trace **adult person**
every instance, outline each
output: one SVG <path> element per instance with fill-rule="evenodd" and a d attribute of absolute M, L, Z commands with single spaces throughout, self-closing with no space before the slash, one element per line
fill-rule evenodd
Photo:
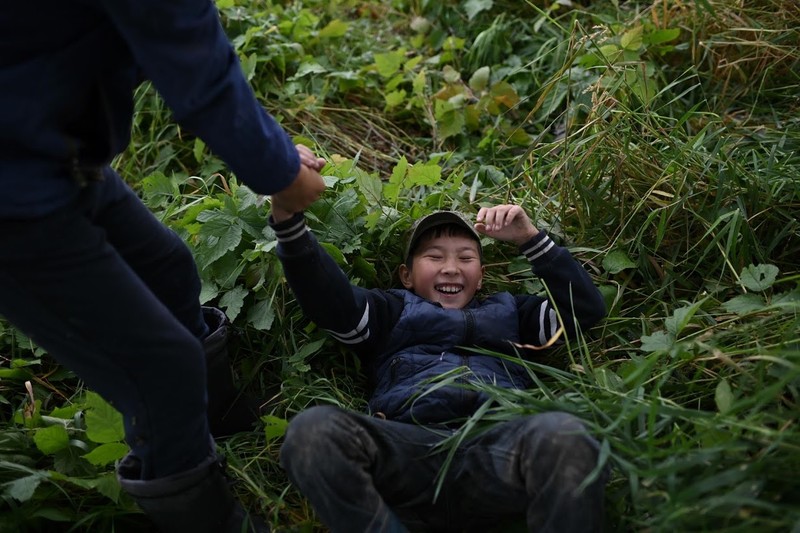
<path fill-rule="evenodd" d="M 0 266 L 0 313 L 122 412 L 130 452 L 118 467 L 119 482 L 163 531 L 216 531 L 265 530 L 249 518 L 231 492 L 211 436 L 206 415 L 206 375 L 204 341 L 211 331 L 198 302 L 200 284 L 194 261 L 185 243 L 153 217 L 108 163 L 129 144 L 134 90 L 142 79 L 150 79 L 172 111 L 176 121 L 204 140 L 241 180 L 257 193 L 271 195 L 274 205 L 297 212 L 316 200 L 325 188 L 319 172 L 322 163 L 309 149 L 295 146 L 289 136 L 259 104 L 246 81 L 212 0 L 44 0 L 36 2 L 10 2 L 0 12 Z"/>

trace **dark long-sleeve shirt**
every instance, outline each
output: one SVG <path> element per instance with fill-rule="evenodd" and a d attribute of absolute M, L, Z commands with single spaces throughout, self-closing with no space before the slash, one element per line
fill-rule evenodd
<path fill-rule="evenodd" d="M 33 2 L 8 2 L 0 11 L 0 188 L 0 218 L 33 218 L 69 203 L 79 193 L 79 180 L 92 175 L 126 147 L 130 137 L 133 92 L 142 78 L 150 79 L 173 112 L 174 119 L 200 137 L 253 190 L 264 195 L 279 191 L 291 184 L 299 169 L 299 157 L 290 137 L 259 104 L 242 73 L 238 59 L 221 26 L 212 0 L 45 0 Z"/>

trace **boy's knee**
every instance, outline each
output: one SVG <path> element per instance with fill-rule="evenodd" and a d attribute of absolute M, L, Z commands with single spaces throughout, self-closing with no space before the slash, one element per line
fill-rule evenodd
<path fill-rule="evenodd" d="M 559 457 L 563 461 L 565 458 L 594 461 L 598 454 L 599 446 L 596 440 L 589 434 L 585 425 L 580 419 L 568 413 L 556 412 L 549 412 L 530 417 L 525 424 L 525 430 L 528 435 L 527 440 L 534 456 L 550 455 Z"/>
<path fill-rule="evenodd" d="M 330 445 L 335 439 L 335 433 L 342 425 L 338 423 L 342 415 L 341 409 L 331 406 L 316 406 L 305 410 L 294 416 L 289 423 L 282 446 L 280 450 L 281 462 L 285 467 L 291 463 L 299 460 L 306 461 L 320 457 L 322 449 Z"/>

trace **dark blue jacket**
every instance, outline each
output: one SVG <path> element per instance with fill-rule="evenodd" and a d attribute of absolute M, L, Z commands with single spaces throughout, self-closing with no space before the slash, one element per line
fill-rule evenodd
<path fill-rule="evenodd" d="M 350 284 L 343 272 L 317 242 L 306 226 L 302 213 L 273 227 L 279 240 L 277 249 L 286 277 L 306 315 L 340 342 L 351 348 L 361 357 L 374 385 L 369 408 L 395 420 L 425 424 L 449 424 L 469 416 L 487 399 L 483 395 L 460 386 L 438 386 L 429 380 L 450 372 L 461 380 L 496 384 L 501 387 L 523 389 L 531 385 L 526 369 L 512 361 L 518 354 L 531 355 L 517 345 L 544 346 L 554 337 L 562 324 L 567 335 L 574 338 L 600 320 L 606 314 L 604 301 L 586 272 L 565 249 L 556 245 L 544 231 L 519 248 L 549 290 L 550 299 L 537 295 L 498 293 L 481 300 L 476 298 L 464 309 L 445 309 L 406 290 L 369 290 Z M 505 357 L 479 352 L 475 348 L 512 356 Z"/>
<path fill-rule="evenodd" d="M 515 352 L 513 343 L 520 343 L 519 320 L 516 298 L 508 292 L 497 293 L 479 302 L 476 298 L 465 309 L 446 309 L 406 290 L 390 291 L 403 299 L 402 313 L 391 330 L 385 347 L 375 358 L 375 388 L 369 403 L 372 412 L 381 412 L 388 418 L 405 422 L 412 422 L 420 418 L 425 422 L 445 422 L 468 417 L 487 400 L 485 395 L 457 385 L 464 380 L 486 382 L 500 387 L 523 389 L 532 385 L 526 369 L 509 359 L 492 356 L 479 355 L 464 349 L 475 346 L 512 356 Z M 419 395 L 420 383 L 433 382 L 450 372 L 455 379 L 456 385 Z"/>
<path fill-rule="evenodd" d="M 236 55 L 221 26 L 212 0 L 42 0 L 6 2 L 0 12 L 0 188 L 0 218 L 31 218 L 53 211 L 77 196 L 80 180 L 91 179 L 129 144 L 133 91 L 144 77 L 151 80 L 181 125 L 203 139 L 240 179 L 258 193 L 269 194 L 289 186 L 299 170 L 299 158 L 291 139 L 257 102 L 243 74 Z"/>

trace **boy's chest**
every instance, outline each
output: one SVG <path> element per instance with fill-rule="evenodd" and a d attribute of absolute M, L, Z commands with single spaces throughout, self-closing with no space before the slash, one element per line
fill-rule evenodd
<path fill-rule="evenodd" d="M 423 300 L 407 302 L 403 311 L 390 336 L 390 351 L 397 351 L 412 346 L 428 347 L 434 353 L 460 346 L 467 347 L 476 346 L 489 348 L 519 340 L 519 321 L 515 301 L 511 295 L 496 295 L 478 306 L 462 309 L 445 309 Z"/>

